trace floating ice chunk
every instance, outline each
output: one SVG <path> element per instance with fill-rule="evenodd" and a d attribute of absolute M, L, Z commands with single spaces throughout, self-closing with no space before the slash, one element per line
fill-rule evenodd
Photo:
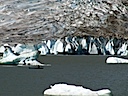
<path fill-rule="evenodd" d="M 105 89 L 97 91 L 98 96 L 111 96 L 111 91 L 107 89 Z"/>
<path fill-rule="evenodd" d="M 117 57 L 109 57 L 106 59 L 106 63 L 128 63 L 128 59 L 121 58 Z"/>
<path fill-rule="evenodd" d="M 57 96 L 110 96 L 111 92 L 111 91 L 107 89 L 98 91 L 93 91 L 89 89 L 84 88 L 81 86 L 70 85 L 64 84 L 56 84 L 53 86 L 51 86 L 51 88 L 44 91 L 44 95 L 48 95 L 52 96 L 50 95 Z"/>

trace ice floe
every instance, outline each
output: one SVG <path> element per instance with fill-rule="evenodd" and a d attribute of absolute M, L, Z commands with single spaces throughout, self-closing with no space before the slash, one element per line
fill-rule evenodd
<path fill-rule="evenodd" d="M 54 86 L 50 86 L 51 88 L 50 89 L 46 89 L 44 92 L 44 95 L 49 96 L 111 96 L 112 94 L 110 90 L 108 89 L 104 89 L 96 91 L 93 91 L 89 89 L 85 88 L 81 86 L 78 86 L 66 84 L 55 84 Z"/>

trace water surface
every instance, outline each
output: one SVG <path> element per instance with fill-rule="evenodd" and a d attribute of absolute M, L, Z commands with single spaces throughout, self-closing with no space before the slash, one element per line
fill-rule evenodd
<path fill-rule="evenodd" d="M 116 64 L 108 65 L 110 64 L 105 64 L 105 60 L 107 56 L 63 56 L 59 55 L 61 56 L 43 56 L 39 57 L 40 62 L 49 63 L 53 66 L 49 67 L 45 67 L 44 69 L 32 69 L 15 67 L 13 68 L 6 68 L 0 67 L 0 96 L 42 96 L 42 92 L 46 89 L 52 84 L 58 83 L 61 82 L 65 82 L 69 84 L 75 84 L 79 86 L 81 85 L 87 88 L 89 88 L 93 90 L 96 90 L 104 88 L 109 88 L 112 92 L 114 96 L 127 96 L 128 94 L 128 65 L 126 64 Z"/>

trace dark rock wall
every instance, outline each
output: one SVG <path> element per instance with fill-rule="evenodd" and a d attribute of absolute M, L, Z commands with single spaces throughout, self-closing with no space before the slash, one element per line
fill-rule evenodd
<path fill-rule="evenodd" d="M 41 42 L 42 39 L 45 39 L 62 38 L 68 35 L 79 36 L 89 35 L 98 37 L 101 36 L 107 37 L 111 36 L 119 38 L 123 38 L 127 39 L 128 37 L 128 1 L 126 0 L 1 0 L 0 3 L 0 44 L 5 43 L 37 43 Z"/>

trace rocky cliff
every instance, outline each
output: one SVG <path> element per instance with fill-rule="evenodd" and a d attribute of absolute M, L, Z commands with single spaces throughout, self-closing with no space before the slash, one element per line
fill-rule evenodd
<path fill-rule="evenodd" d="M 111 36 L 119 38 L 123 38 L 128 39 L 128 1 L 126 0 L 0 0 L 0 44 L 5 43 L 39 43 L 43 39 L 62 38 L 69 35 L 82 36 L 89 35 L 98 37 L 99 36 Z"/>

